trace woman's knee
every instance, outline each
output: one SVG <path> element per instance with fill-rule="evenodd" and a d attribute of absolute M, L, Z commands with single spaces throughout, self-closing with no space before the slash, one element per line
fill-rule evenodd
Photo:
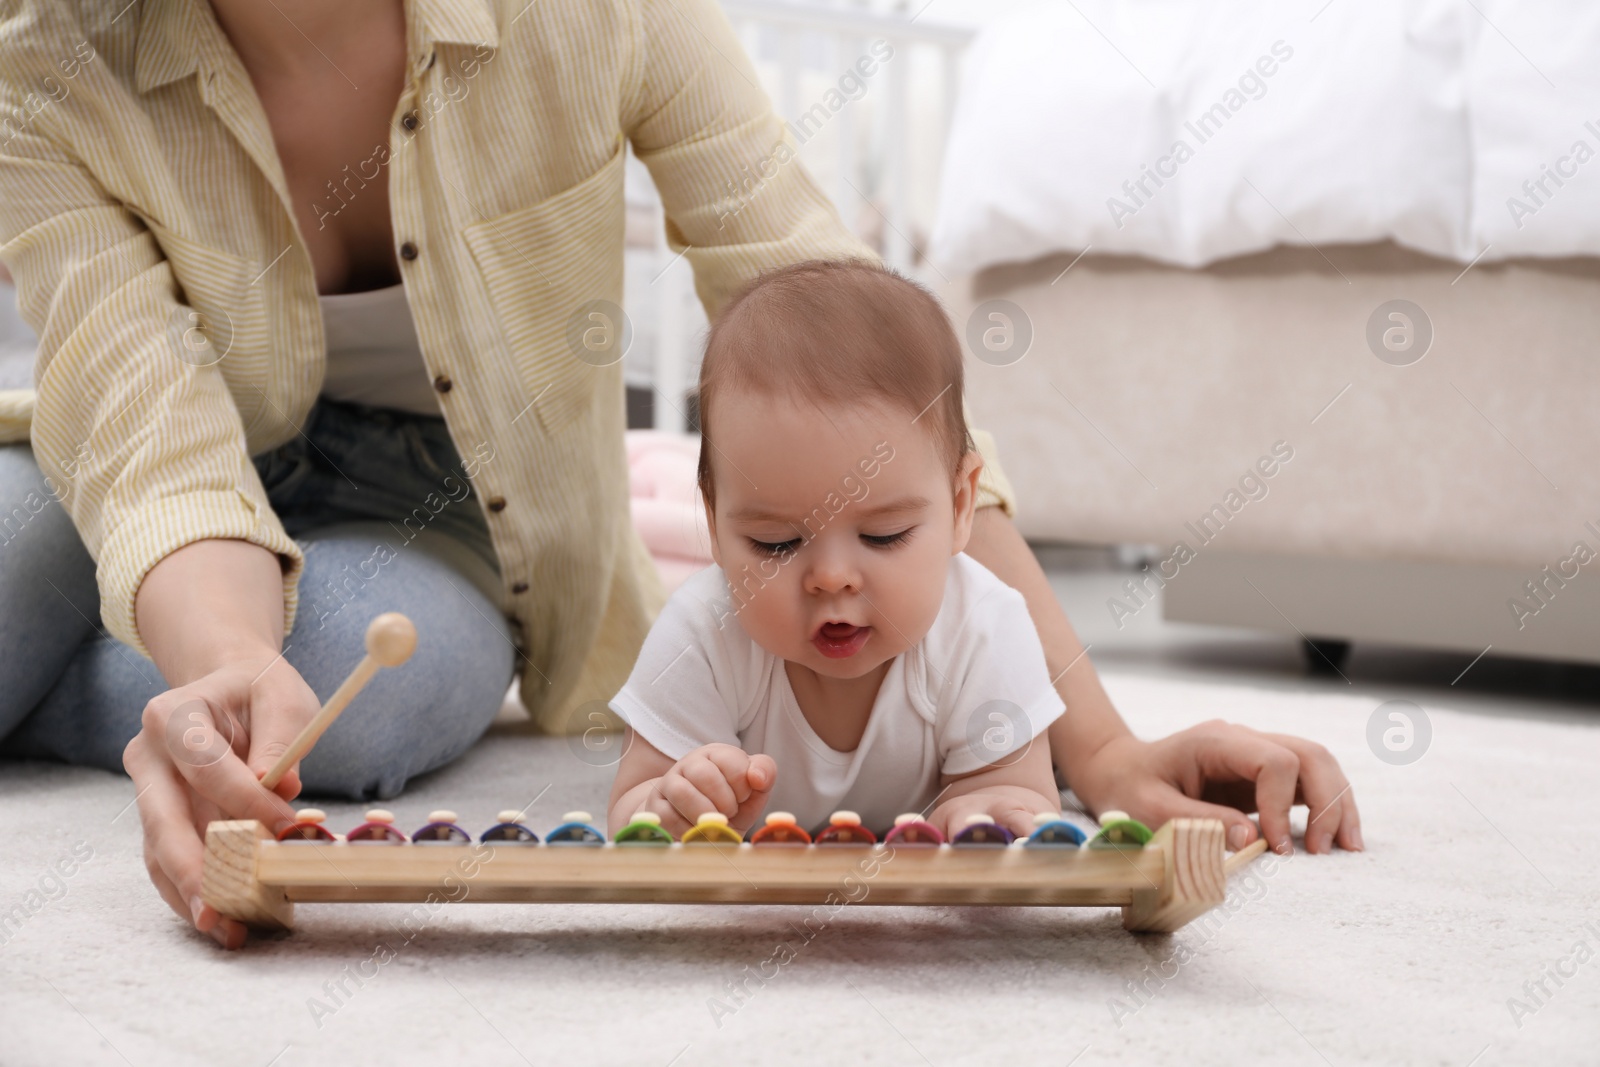
<path fill-rule="evenodd" d="M 377 614 L 396 610 L 410 617 L 418 631 L 417 647 L 405 665 L 379 670 L 301 764 L 301 777 L 308 792 L 360 797 L 395 795 L 410 777 L 437 768 L 459 756 L 480 737 L 499 711 L 514 669 L 510 627 L 495 605 L 477 588 L 439 560 L 420 552 L 389 548 L 390 559 L 376 564 L 380 545 L 353 537 L 307 542 L 301 604 L 285 655 L 324 701 L 363 657 L 366 627 Z"/>
<path fill-rule="evenodd" d="M 28 444 L 0 446 L 0 737 L 4 737 L 50 690 L 85 639 L 94 631 L 100 608 L 94 565 L 62 503 L 71 486 L 42 473 Z"/>

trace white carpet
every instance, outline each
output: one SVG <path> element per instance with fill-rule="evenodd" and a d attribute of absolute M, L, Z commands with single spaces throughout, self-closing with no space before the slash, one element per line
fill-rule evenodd
<path fill-rule="evenodd" d="M 1600 1050 L 1600 841 L 1594 822 L 1600 727 L 1491 718 L 1427 706 L 1434 732 L 1426 757 L 1407 767 L 1381 763 L 1364 740 L 1373 700 L 1109 676 L 1107 683 L 1122 712 L 1147 736 L 1216 716 L 1320 739 L 1344 762 L 1362 806 L 1367 853 L 1287 859 L 1246 887 L 1235 878 L 1239 908 L 1209 936 L 1137 937 L 1122 932 L 1115 910 L 844 908 L 807 944 L 795 932 L 806 908 L 452 905 L 425 919 L 408 940 L 405 905 L 302 905 L 295 934 L 228 955 L 178 924 L 146 882 L 130 783 L 109 774 L 41 765 L 0 765 L 0 913 L 49 898 L 0 949 L 0 1064 L 266 1065 L 408 1063 L 550 1064 L 1073 1064 L 1597 1064 Z M 529 820 L 542 830 L 567 808 L 602 810 L 609 774 L 586 767 L 563 742 L 500 732 L 393 803 L 408 827 L 434 806 L 455 807 L 471 827 L 548 789 Z M 90 857 L 59 884 L 47 872 L 76 847 Z M 786 941 L 796 953 L 768 982 L 753 978 Z M 336 826 L 354 823 L 355 806 L 330 805 Z"/>

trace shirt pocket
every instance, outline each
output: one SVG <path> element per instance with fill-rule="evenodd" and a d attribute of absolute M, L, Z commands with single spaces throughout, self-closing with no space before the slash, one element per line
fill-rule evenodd
<path fill-rule="evenodd" d="M 620 363 L 631 330 L 621 316 L 624 221 L 623 201 L 624 147 L 620 137 L 611 158 L 589 177 L 549 198 L 463 229 L 463 234 L 479 272 L 520 378 L 545 430 L 555 434 L 589 409 L 601 377 L 620 379 Z M 589 342 L 597 337 L 603 342 L 598 348 Z"/>

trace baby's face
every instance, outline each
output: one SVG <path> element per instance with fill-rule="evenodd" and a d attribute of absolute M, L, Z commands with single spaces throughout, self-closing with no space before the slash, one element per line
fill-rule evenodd
<path fill-rule="evenodd" d="M 930 628 L 942 603 L 950 557 L 965 548 L 971 525 L 980 457 L 969 453 L 958 474 L 946 468 L 930 435 L 900 408 L 878 402 L 818 408 L 805 401 L 742 391 L 717 396 L 711 424 L 716 513 L 710 517 L 714 557 L 727 575 L 738 620 L 753 639 L 769 652 L 831 678 L 859 678 L 920 641 Z"/>

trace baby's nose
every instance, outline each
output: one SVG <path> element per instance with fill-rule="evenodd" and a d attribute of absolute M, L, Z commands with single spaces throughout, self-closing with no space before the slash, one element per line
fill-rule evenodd
<path fill-rule="evenodd" d="M 808 585 L 814 592 L 835 593 L 847 590 L 859 590 L 861 583 L 859 570 L 839 554 L 819 554 L 812 562 L 807 577 Z"/>

